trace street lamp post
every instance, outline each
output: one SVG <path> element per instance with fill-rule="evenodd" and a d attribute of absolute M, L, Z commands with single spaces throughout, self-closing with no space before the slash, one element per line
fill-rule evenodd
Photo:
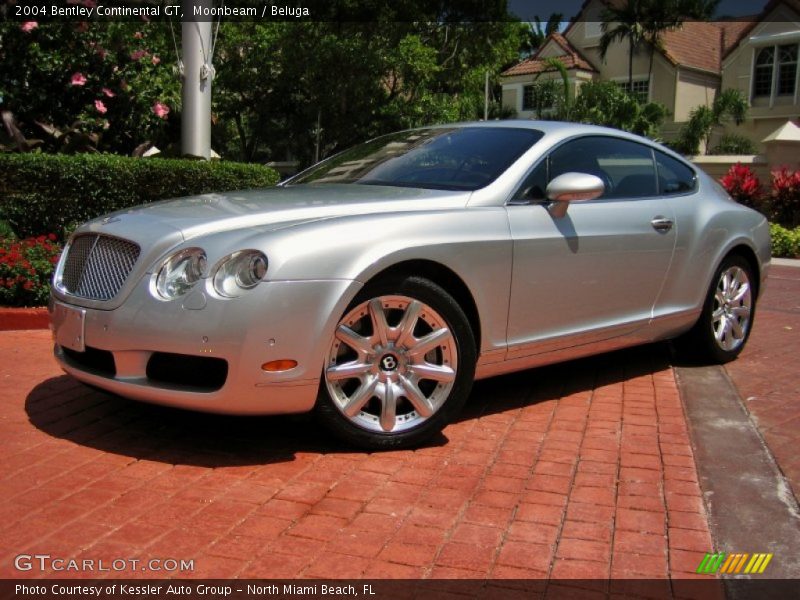
<path fill-rule="evenodd" d="M 211 113 L 211 93 L 213 74 L 212 61 L 212 25 L 211 20 L 195 21 L 194 7 L 199 7 L 204 11 L 212 8 L 213 0 L 182 0 L 182 7 L 184 18 L 182 25 L 182 43 L 183 65 L 181 144 L 182 154 L 209 159 L 210 155 Z"/>

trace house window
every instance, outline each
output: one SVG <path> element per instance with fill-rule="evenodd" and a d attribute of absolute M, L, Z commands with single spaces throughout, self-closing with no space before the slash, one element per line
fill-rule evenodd
<path fill-rule="evenodd" d="M 771 94 L 774 57 L 775 47 L 766 47 L 759 50 L 756 58 L 753 83 L 753 96 L 770 96 Z"/>
<path fill-rule="evenodd" d="M 636 98 L 641 102 L 647 102 L 649 95 L 649 80 L 641 80 L 637 81 L 633 81 L 631 91 Z"/>
<path fill-rule="evenodd" d="M 798 45 L 786 45 L 779 47 L 778 86 L 777 95 L 793 95 L 795 92 L 796 76 L 798 61 Z"/>
<path fill-rule="evenodd" d="M 522 98 L 522 111 L 535 111 L 537 118 L 542 117 L 544 113 L 551 111 L 555 108 L 557 100 L 558 88 L 558 82 L 554 80 L 547 80 L 524 86 Z"/>
<path fill-rule="evenodd" d="M 756 54 L 753 78 L 753 97 L 770 97 L 773 93 L 773 83 L 776 95 L 794 95 L 795 91 L 798 63 L 798 45 L 793 43 L 788 45 L 762 47 Z M 773 82 L 774 77 L 777 77 L 777 81 Z"/>
<path fill-rule="evenodd" d="M 523 87 L 522 110 L 525 111 L 529 111 L 534 110 L 536 102 L 536 89 L 534 85 L 527 85 Z"/>
<path fill-rule="evenodd" d="M 649 98 L 649 79 L 644 79 L 640 80 L 634 80 L 630 89 L 631 92 L 640 103 L 646 103 Z M 629 90 L 628 81 L 617 82 L 617 85 L 624 90 Z"/>

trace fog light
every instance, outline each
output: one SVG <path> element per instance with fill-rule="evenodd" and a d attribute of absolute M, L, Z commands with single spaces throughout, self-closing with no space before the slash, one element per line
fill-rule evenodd
<path fill-rule="evenodd" d="M 262 364 L 261 369 L 267 372 L 277 372 L 286 371 L 294 368 L 298 365 L 297 361 L 288 359 L 281 359 L 272 361 Z"/>

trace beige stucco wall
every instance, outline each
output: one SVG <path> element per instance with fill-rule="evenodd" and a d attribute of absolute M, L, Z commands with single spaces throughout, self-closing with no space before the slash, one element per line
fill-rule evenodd
<path fill-rule="evenodd" d="M 716 95 L 719 79 L 716 75 L 688 69 L 679 68 L 677 71 L 675 101 L 673 116 L 674 122 L 683 122 L 687 121 L 692 110 L 696 107 L 702 105 L 710 106 L 713 102 Z"/>
<path fill-rule="evenodd" d="M 628 81 L 628 43 L 619 43 L 611 45 L 604 61 L 600 56 L 599 45 L 600 37 L 593 36 L 599 29 L 594 21 L 582 21 L 577 23 L 567 32 L 566 37 L 599 71 L 603 80 Z M 649 66 L 649 52 L 643 49 L 634 54 L 633 71 L 634 79 L 647 78 Z M 593 1 L 593 5 L 598 3 Z"/>
<path fill-rule="evenodd" d="M 660 54 L 656 54 L 654 58 L 650 90 L 650 100 L 665 105 L 671 116 L 675 114 L 676 92 L 676 68 Z M 669 116 L 666 121 L 672 121 L 675 117 Z"/>
<path fill-rule="evenodd" d="M 758 149 L 763 152 L 765 148 L 761 141 L 766 137 L 784 125 L 788 119 L 784 116 L 777 116 L 772 118 L 757 118 L 759 119 L 748 118 L 746 122 L 738 126 L 732 123 L 726 124 L 724 128 L 726 132 L 736 133 L 745 136 L 754 141 Z"/>
<path fill-rule="evenodd" d="M 506 87 L 504 86 L 502 90 L 502 103 L 503 107 L 509 108 L 514 110 L 518 112 L 517 106 L 518 90 L 517 88 Z"/>
<path fill-rule="evenodd" d="M 763 184 L 771 181 L 770 174 L 770 166 L 766 156 L 762 155 L 736 155 L 726 156 L 699 156 L 691 158 L 692 162 L 717 181 L 728 172 L 731 167 L 735 164 L 743 164 L 749 167 L 759 178 Z"/>

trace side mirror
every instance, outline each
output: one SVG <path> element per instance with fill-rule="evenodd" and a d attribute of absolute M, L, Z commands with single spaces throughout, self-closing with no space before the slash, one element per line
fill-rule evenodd
<path fill-rule="evenodd" d="M 605 185 L 601 178 L 587 173 L 567 172 L 553 179 L 548 185 L 546 191 L 547 198 L 553 202 L 547 209 L 554 218 L 560 218 L 565 216 L 570 202 L 590 200 L 597 198 L 605 192 Z"/>

